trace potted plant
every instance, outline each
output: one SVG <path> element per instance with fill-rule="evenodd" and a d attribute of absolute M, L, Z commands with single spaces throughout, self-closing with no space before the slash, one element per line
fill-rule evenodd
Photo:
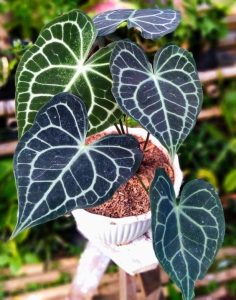
<path fill-rule="evenodd" d="M 195 124 L 202 102 L 202 90 L 192 56 L 189 52 L 174 45 L 168 45 L 156 53 L 152 65 L 141 48 L 129 40 L 114 42 L 95 51 L 94 43 L 97 37 L 113 33 L 121 23 L 128 21 L 128 27 L 138 27 L 144 38 L 156 39 L 174 30 L 179 22 L 179 13 L 172 10 L 146 9 L 148 10 L 120 10 L 99 14 L 93 21 L 81 11 L 75 10 L 58 17 L 44 28 L 33 46 L 24 55 L 18 67 L 16 78 L 17 85 L 16 104 L 20 140 L 14 158 L 14 167 L 19 200 L 18 221 L 12 238 L 26 228 L 41 224 L 72 211 L 80 226 L 89 227 L 89 219 L 76 213 L 82 209 L 91 209 L 106 202 L 137 172 L 143 159 L 143 153 L 138 140 L 141 136 L 122 133 L 122 127 L 116 127 L 120 133 L 99 134 L 126 114 L 136 120 L 148 133 L 154 143 L 158 140 L 170 167 L 175 174 L 175 190 L 171 179 L 161 167 L 157 169 L 149 190 L 151 206 L 151 222 L 154 250 L 160 263 L 171 278 L 181 289 L 184 299 L 192 299 L 194 292 L 194 282 L 205 275 L 223 241 L 224 231 L 224 218 L 223 211 L 219 198 L 211 185 L 201 180 L 193 180 L 184 186 L 180 196 L 176 199 L 182 176 L 178 166 L 177 151 Z M 146 215 L 147 222 L 142 220 L 134 227 L 125 227 L 126 235 L 131 236 L 131 240 L 147 230 L 150 220 Z M 92 223 L 92 230 L 100 225 L 100 220 Z M 142 228 L 139 234 L 129 234 Z M 96 140 L 90 135 L 98 133 Z M 118 224 L 109 224 L 114 227 Z"/>
<path fill-rule="evenodd" d="M 156 166 L 161 166 L 166 168 L 169 172 L 174 184 L 175 194 L 178 195 L 182 183 L 183 175 L 179 165 L 179 160 L 176 154 L 173 164 L 171 164 L 169 154 L 163 145 L 154 137 L 150 135 L 149 139 L 150 143 L 157 147 L 156 151 L 149 151 L 143 150 L 144 145 L 141 146 L 144 153 L 141 170 L 136 175 L 137 177 L 133 176 L 126 184 L 122 185 L 108 201 L 101 205 L 92 209 L 92 212 L 84 209 L 78 209 L 71 211 L 76 221 L 79 231 L 90 240 L 98 239 L 107 244 L 114 244 L 118 245 L 127 244 L 145 233 L 151 228 L 151 218 L 150 203 L 147 190 L 153 178 L 153 173 Z M 141 137 L 145 142 L 147 133 L 145 129 L 141 128 L 128 128 L 129 133 L 136 137 Z M 116 127 L 111 127 L 103 132 L 107 134 L 116 132 Z M 152 159 L 150 158 L 155 154 L 159 155 Z M 147 179 L 146 171 L 150 173 Z M 141 202 L 141 212 L 140 209 L 140 204 L 136 202 Z M 94 224 L 98 225 L 94 229 Z M 151 159 L 150 163 L 146 162 Z M 142 190 L 141 194 L 139 190 Z"/>

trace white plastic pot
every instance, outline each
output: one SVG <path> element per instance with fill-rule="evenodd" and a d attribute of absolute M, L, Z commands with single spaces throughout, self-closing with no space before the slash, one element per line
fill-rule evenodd
<path fill-rule="evenodd" d="M 94 214 L 82 209 L 73 210 L 72 213 L 76 221 L 78 230 L 89 240 L 93 241 L 94 239 L 99 240 L 107 244 L 111 244 L 120 245 L 129 243 L 137 238 L 141 236 L 150 229 L 151 225 L 151 213 L 150 211 L 144 214 L 136 216 L 132 216 L 120 218 L 113 218 L 105 216 Z M 178 195 L 182 182 L 183 178 L 183 174 L 180 168 L 179 164 L 179 160 L 176 154 L 173 162 L 174 180 L 174 188 L 176 195 Z M 129 134 L 143 137 L 145 140 L 147 133 L 145 129 L 139 128 L 129 128 Z M 152 136 L 149 137 L 152 143 L 162 150 L 165 155 L 170 159 L 168 152 L 160 143 L 157 139 Z M 112 132 L 116 132 L 115 127 L 111 127 L 105 131 L 108 134 Z"/>

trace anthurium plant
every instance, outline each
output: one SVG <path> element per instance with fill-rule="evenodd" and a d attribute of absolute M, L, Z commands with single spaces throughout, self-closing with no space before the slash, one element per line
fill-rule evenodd
<path fill-rule="evenodd" d="M 165 10 L 155 9 L 133 10 L 129 9 L 105 12 L 97 16 L 92 20 L 81 11 L 75 10 L 58 17 L 43 28 L 36 42 L 24 55 L 18 67 L 16 77 L 17 90 L 16 97 L 16 107 L 20 140 L 14 158 L 14 168 L 19 201 L 18 220 L 12 238 L 25 229 L 62 216 L 78 208 L 88 208 L 101 204 L 112 197 L 115 191 L 135 174 L 142 162 L 143 154 L 135 137 L 128 134 L 111 134 L 101 138 L 90 144 L 86 143 L 86 137 L 104 130 L 113 124 L 117 124 L 124 114 L 130 116 L 165 146 L 172 161 L 179 148 L 194 126 L 202 104 L 202 89 L 191 53 L 173 44 L 167 45 L 156 53 L 152 62 L 147 57 L 141 47 L 129 40 L 119 40 L 102 47 L 94 47 L 102 36 L 110 35 L 125 21 L 129 28 L 137 28 L 144 39 L 157 39 L 175 30 L 180 20 L 179 12 L 169 9 Z M 194 284 L 196 280 L 203 277 L 216 256 L 217 251 L 222 244 L 225 230 L 223 210 L 218 196 L 211 185 L 201 180 L 194 180 L 184 185 L 180 196 L 175 195 L 172 182 L 163 169 L 157 169 L 149 191 L 151 204 L 152 220 L 153 248 L 160 263 L 182 292 L 184 299 L 192 299 L 194 295 Z"/>

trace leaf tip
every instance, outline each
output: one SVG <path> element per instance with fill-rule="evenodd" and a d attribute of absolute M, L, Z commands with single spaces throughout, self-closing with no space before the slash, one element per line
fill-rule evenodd
<path fill-rule="evenodd" d="M 14 239 L 27 228 L 31 226 L 27 225 L 25 226 L 21 226 L 23 225 L 20 221 L 19 219 L 18 219 L 14 229 L 12 232 L 10 238 L 9 236 L 9 240 L 13 240 Z"/>
<path fill-rule="evenodd" d="M 9 239 L 10 241 L 14 239 L 16 236 L 20 234 L 20 231 L 21 233 L 23 229 L 20 229 L 18 225 L 16 225 Z"/>

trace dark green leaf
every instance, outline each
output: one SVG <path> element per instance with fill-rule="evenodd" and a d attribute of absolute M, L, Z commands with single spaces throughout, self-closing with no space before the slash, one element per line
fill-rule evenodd
<path fill-rule="evenodd" d="M 108 135 L 89 145 L 85 143 L 87 128 L 87 115 L 84 103 L 77 97 L 67 93 L 62 93 L 53 97 L 39 112 L 32 127 L 24 134 L 17 147 L 14 159 L 14 166 L 19 200 L 18 221 L 13 237 L 27 227 L 43 223 L 63 215 L 77 208 L 84 208 L 96 206 L 109 199 L 120 185 L 124 183 L 137 171 L 142 159 L 142 154 L 137 140 L 129 135 Z"/>
<path fill-rule="evenodd" d="M 119 25 L 127 20 L 128 28 L 135 28 L 141 31 L 141 35 L 145 38 L 154 40 L 159 38 L 175 30 L 179 23 L 180 19 L 180 12 L 170 9 L 161 10 L 159 9 L 142 9 L 138 10 L 128 9 L 122 9 L 118 10 L 113 10 L 104 12 L 96 16 L 93 21 L 98 31 L 98 35 L 101 36 L 107 35 L 114 32 Z"/>
<path fill-rule="evenodd" d="M 136 120 L 161 142 L 169 151 L 172 158 L 195 124 L 197 116 L 200 111 L 202 102 L 202 91 L 201 84 L 198 77 L 194 61 L 191 54 L 187 51 L 174 45 L 168 45 L 155 54 L 153 69 L 142 49 L 135 44 L 127 41 L 117 43 L 112 53 L 111 60 L 111 71 L 114 83 L 112 91 L 121 108 L 129 115 Z"/>
<path fill-rule="evenodd" d="M 162 266 L 176 284 L 182 291 L 184 299 L 189 300 L 193 298 L 194 294 L 194 284 L 196 280 L 204 277 L 209 267 L 212 263 L 216 255 L 217 251 L 222 244 L 225 231 L 225 226 L 223 210 L 220 200 L 213 187 L 203 180 L 194 180 L 187 183 L 184 187 L 179 200 L 177 200 L 174 192 L 173 185 L 163 169 L 157 169 L 150 191 L 152 218 L 153 246 L 157 257 Z"/>
<path fill-rule="evenodd" d="M 41 32 L 33 47 L 26 51 L 18 67 L 16 76 L 17 90 L 16 96 L 17 106 L 17 117 L 20 136 L 31 127 L 35 118 L 36 114 L 41 107 L 55 95 L 61 92 L 71 92 L 76 95 L 81 97 L 85 103 L 88 110 L 89 123 L 90 134 L 104 129 L 115 122 L 116 119 L 120 117 L 121 113 L 111 93 L 111 86 L 112 82 L 109 67 L 109 63 L 111 52 L 113 48 L 113 43 L 98 51 L 91 57 L 87 60 L 90 51 L 96 36 L 96 30 L 90 18 L 77 9 L 57 18 L 46 26 Z"/>

